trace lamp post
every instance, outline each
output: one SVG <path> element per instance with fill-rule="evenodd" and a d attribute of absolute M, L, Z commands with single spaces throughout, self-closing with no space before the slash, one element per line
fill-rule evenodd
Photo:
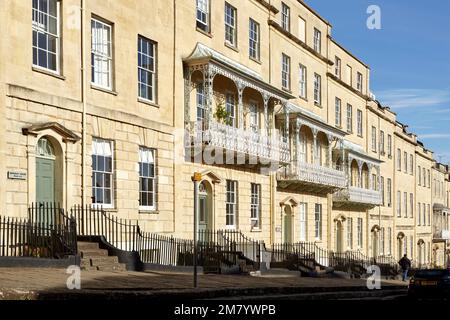
<path fill-rule="evenodd" d="M 201 182 L 202 178 L 202 174 L 197 172 L 196 171 L 192 177 L 192 180 L 194 184 L 194 232 L 193 238 L 194 244 L 194 255 L 193 259 L 194 271 L 194 278 L 193 280 L 194 288 L 197 288 L 198 284 L 197 277 L 198 279 L 197 270 L 197 239 L 198 225 L 198 221 L 199 197 L 198 199 L 199 183 Z"/>

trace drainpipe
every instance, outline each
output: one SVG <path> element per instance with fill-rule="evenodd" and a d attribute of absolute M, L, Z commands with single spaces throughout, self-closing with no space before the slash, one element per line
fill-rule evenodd
<path fill-rule="evenodd" d="M 86 59 L 85 50 L 85 37 L 86 39 L 85 30 L 85 0 L 81 0 L 81 21 L 80 25 L 81 31 L 81 71 L 82 85 L 81 89 L 82 103 L 82 162 L 82 181 L 81 185 L 82 197 L 82 204 L 83 208 L 86 204 L 86 196 L 87 192 L 86 187 L 86 168 L 85 170 L 86 162 L 86 133 L 87 127 L 86 122 L 87 118 L 86 111 L 87 107 L 86 96 L 86 68 L 85 63 Z"/>

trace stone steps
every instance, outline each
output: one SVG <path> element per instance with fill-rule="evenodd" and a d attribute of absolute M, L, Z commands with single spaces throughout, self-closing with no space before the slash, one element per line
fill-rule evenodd
<path fill-rule="evenodd" d="M 81 262 L 80 266 L 82 270 L 89 271 L 126 271 L 126 265 L 119 262 L 118 256 L 109 256 L 108 251 L 104 249 L 100 249 L 98 243 L 90 242 L 77 242 L 78 250 L 81 257 Z"/>

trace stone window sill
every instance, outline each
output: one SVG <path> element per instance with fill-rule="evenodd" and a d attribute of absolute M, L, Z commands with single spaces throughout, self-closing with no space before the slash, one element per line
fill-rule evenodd
<path fill-rule="evenodd" d="M 61 80 L 65 81 L 66 79 L 67 78 L 57 73 L 52 72 L 35 66 L 33 66 L 32 69 L 32 71 L 39 73 L 56 78 L 60 80 Z"/>
<path fill-rule="evenodd" d="M 110 94 L 116 96 L 119 94 L 115 91 L 108 89 L 97 86 L 93 84 L 91 84 L 91 89 L 99 91 L 105 93 Z"/>

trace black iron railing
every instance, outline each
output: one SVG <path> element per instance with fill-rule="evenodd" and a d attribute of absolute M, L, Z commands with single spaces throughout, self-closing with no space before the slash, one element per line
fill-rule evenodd
<path fill-rule="evenodd" d="M 47 258 L 63 258 L 77 253 L 75 221 L 70 219 L 61 219 L 61 223 L 52 225 L 45 222 L 34 222 L 28 219 L 19 219 L 8 217 L 0 217 L 0 256 L 5 257 L 24 257 Z"/>

